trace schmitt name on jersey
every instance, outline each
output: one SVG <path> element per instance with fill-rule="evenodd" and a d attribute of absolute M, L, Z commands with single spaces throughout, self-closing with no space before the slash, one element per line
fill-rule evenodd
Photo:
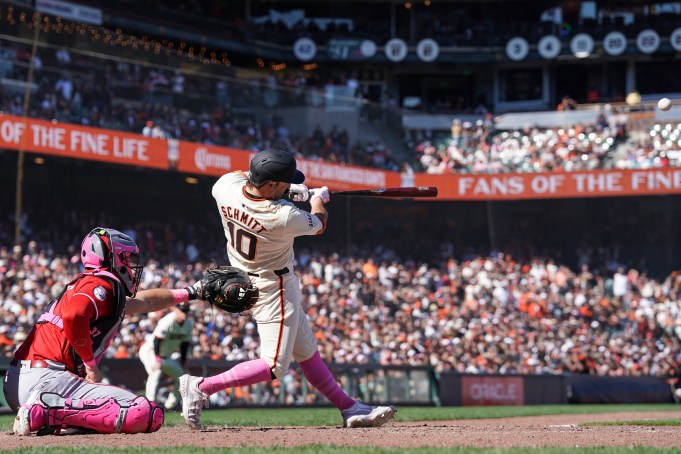
<path fill-rule="evenodd" d="M 248 212 L 229 206 L 220 206 L 221 213 L 226 220 L 230 220 L 257 233 L 263 232 L 266 228 L 258 221 L 248 214 Z"/>

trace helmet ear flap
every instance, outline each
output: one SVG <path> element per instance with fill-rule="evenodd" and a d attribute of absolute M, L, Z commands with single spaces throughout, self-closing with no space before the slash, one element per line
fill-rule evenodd
<path fill-rule="evenodd" d="M 96 235 L 97 246 L 100 250 L 99 253 L 103 259 L 100 262 L 101 267 L 106 268 L 111 267 L 112 263 L 112 255 L 113 253 L 110 245 L 108 236 L 104 235 Z M 93 242 L 93 252 L 95 248 L 95 242 Z"/>
<path fill-rule="evenodd" d="M 84 266 L 109 268 L 112 264 L 112 251 L 109 237 L 107 232 L 101 229 L 94 229 L 84 240 L 81 249 L 81 260 Z"/>
<path fill-rule="evenodd" d="M 108 233 L 105 235 L 98 236 L 101 243 L 104 254 L 102 255 L 105 257 L 104 261 L 107 262 L 106 265 L 109 266 L 112 264 L 114 251 L 113 250 L 113 246 L 111 243 L 111 239 Z"/>

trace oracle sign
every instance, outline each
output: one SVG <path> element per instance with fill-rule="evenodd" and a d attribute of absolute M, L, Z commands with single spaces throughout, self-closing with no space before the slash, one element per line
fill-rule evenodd
<path fill-rule="evenodd" d="M 522 377 L 500 376 L 489 377 L 487 376 L 463 376 L 461 383 L 461 388 L 462 402 L 464 406 L 485 406 L 508 405 L 524 405 L 524 382 Z"/>

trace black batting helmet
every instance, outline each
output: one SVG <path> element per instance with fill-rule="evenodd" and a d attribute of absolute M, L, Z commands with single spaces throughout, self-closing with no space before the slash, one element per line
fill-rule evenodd
<path fill-rule="evenodd" d="M 284 150 L 270 149 L 259 152 L 253 157 L 250 163 L 250 174 L 249 181 L 258 187 L 268 181 L 273 181 L 297 184 L 303 183 L 305 179 L 304 174 L 296 169 L 296 160 L 292 154 Z"/>

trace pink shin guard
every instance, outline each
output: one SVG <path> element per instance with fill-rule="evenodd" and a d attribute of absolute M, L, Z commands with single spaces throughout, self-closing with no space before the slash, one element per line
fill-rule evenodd
<path fill-rule="evenodd" d="M 75 427 L 89 429 L 99 433 L 125 433 L 129 434 L 154 432 L 160 429 L 164 421 L 164 409 L 142 396 L 136 398 L 129 406 L 121 405 L 114 399 L 99 399 L 93 400 L 79 399 L 61 399 L 61 401 L 50 398 L 45 399 L 41 396 L 43 403 L 48 405 L 35 404 L 31 406 L 29 414 L 30 427 L 32 432 L 46 428 Z"/>

